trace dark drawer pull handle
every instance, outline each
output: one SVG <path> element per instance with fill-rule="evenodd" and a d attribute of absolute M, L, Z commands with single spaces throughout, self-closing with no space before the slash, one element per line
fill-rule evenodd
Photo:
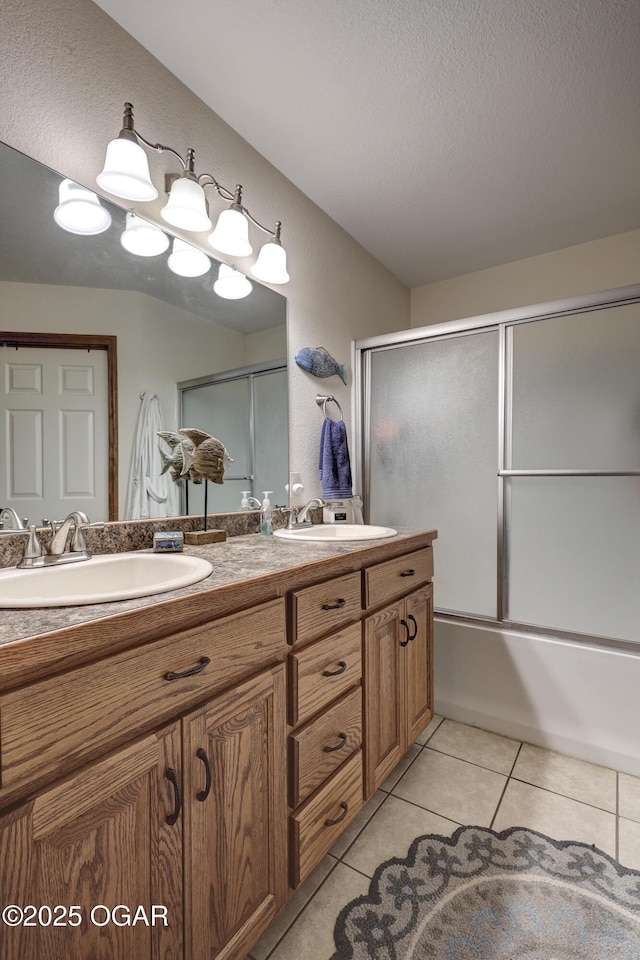
<path fill-rule="evenodd" d="M 400 575 L 402 577 L 409 577 L 414 576 L 416 572 L 415 569 L 411 568 L 406 571 L 401 572 Z"/>
<path fill-rule="evenodd" d="M 405 628 L 407 636 L 405 640 L 399 642 L 401 647 L 406 647 L 412 638 L 410 632 L 408 625 L 406 620 L 402 619 L 400 621 L 401 625 Z"/>
<path fill-rule="evenodd" d="M 346 605 L 346 601 L 344 598 L 340 598 L 335 604 L 326 603 L 322 605 L 322 609 L 326 611 L 333 610 L 341 609 Z"/>
<path fill-rule="evenodd" d="M 204 802 L 207 798 L 211 789 L 212 781 L 211 765 L 206 751 L 202 748 L 198 748 L 195 755 L 204 763 L 206 779 L 205 784 L 205 788 L 196 793 L 196 799 L 201 802 Z"/>
<path fill-rule="evenodd" d="M 347 742 L 348 737 L 344 732 L 339 734 L 340 741 L 337 745 L 333 746 L 324 746 L 323 751 L 328 753 L 337 751 L 343 748 Z"/>
<path fill-rule="evenodd" d="M 332 677 L 337 676 L 343 673 L 347 668 L 347 663 L 344 661 L 339 661 L 339 665 L 338 669 L 334 671 L 326 670 L 323 671 L 323 676 L 328 677 Z"/>
<path fill-rule="evenodd" d="M 341 802 L 340 806 L 343 811 L 339 817 L 335 819 L 329 819 L 325 820 L 325 826 L 329 827 L 337 824 L 343 821 L 347 814 L 348 810 L 348 804 L 345 802 Z"/>
<path fill-rule="evenodd" d="M 413 634 L 409 636 L 409 640 L 414 641 L 418 633 L 418 627 L 417 622 L 414 616 L 410 614 L 407 619 L 413 624 L 414 630 Z"/>
<path fill-rule="evenodd" d="M 202 657 L 200 660 L 198 665 L 181 672 L 168 671 L 164 676 L 165 680 L 170 681 L 194 676 L 202 672 L 210 663 L 210 658 L 206 657 Z"/>
<path fill-rule="evenodd" d="M 180 788 L 176 773 L 173 768 L 168 768 L 165 773 L 165 777 L 173 785 L 174 791 L 174 811 L 166 817 L 166 823 L 171 826 L 177 822 L 182 806 L 182 800 Z"/>

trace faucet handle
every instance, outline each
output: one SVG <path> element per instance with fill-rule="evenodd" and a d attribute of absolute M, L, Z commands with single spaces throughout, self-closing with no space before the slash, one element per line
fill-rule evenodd
<path fill-rule="evenodd" d="M 88 552 L 86 541 L 84 534 L 84 530 L 89 529 L 97 529 L 102 528 L 105 526 L 104 522 L 99 521 L 97 522 L 89 522 L 77 524 L 76 523 L 70 548 L 71 552 Z"/>
<path fill-rule="evenodd" d="M 28 534 L 28 538 L 24 548 L 22 559 L 25 560 L 31 560 L 43 556 L 44 550 L 42 545 L 37 537 L 35 524 L 29 526 L 28 531 L 23 531 Z"/>

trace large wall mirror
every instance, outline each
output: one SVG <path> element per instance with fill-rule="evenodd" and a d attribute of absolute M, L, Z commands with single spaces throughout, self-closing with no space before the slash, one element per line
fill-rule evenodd
<path fill-rule="evenodd" d="M 287 471 L 286 298 L 254 281 L 251 293 L 241 300 L 222 299 L 212 291 L 219 264 L 213 259 L 206 275 L 185 278 L 170 271 L 167 261 L 172 248 L 153 256 L 135 256 L 120 243 L 128 212 L 112 203 L 100 200 L 112 221 L 101 234 L 82 236 L 66 231 L 53 220 L 63 176 L 0 143 L 0 168 L 3 187 L 0 196 L 0 350 L 2 366 L 0 425 L 0 511 L 9 506 L 21 518 L 40 526 L 44 519 L 58 519 L 73 509 L 82 509 L 94 520 L 132 519 L 130 487 L 139 464 L 141 415 L 152 399 L 154 412 L 145 440 L 151 437 L 157 464 L 161 444 L 154 435 L 159 410 L 163 429 L 170 432 L 182 426 L 197 427 L 219 438 L 234 459 L 234 493 L 216 484 L 209 484 L 208 509 L 213 513 L 241 508 L 236 486 L 259 498 L 258 485 L 275 491 L 271 502 L 284 502 Z M 257 370 L 275 377 L 258 385 L 275 402 L 262 429 L 255 430 L 255 403 L 247 406 L 247 419 L 209 389 L 195 409 L 202 423 L 182 423 L 179 384 L 211 380 L 253 383 Z M 170 469 L 159 478 L 140 473 L 137 482 L 160 494 L 149 499 L 141 515 L 166 516 L 165 483 L 172 484 Z M 251 464 L 265 460 L 260 438 L 271 450 L 276 439 L 281 453 L 274 461 L 274 476 L 253 477 Z M 172 515 L 185 511 L 184 483 L 169 488 Z M 198 496 L 191 495 L 190 514 L 200 508 Z M 247 436 L 253 444 L 248 460 L 245 448 Z M 5 512 L 4 530 L 12 526 L 9 512 Z"/>

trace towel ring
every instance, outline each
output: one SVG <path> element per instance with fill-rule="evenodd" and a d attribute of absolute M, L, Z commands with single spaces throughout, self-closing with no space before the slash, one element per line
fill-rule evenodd
<path fill-rule="evenodd" d="M 344 419 L 342 410 L 340 405 L 338 401 L 333 396 L 318 395 L 315 397 L 317 405 L 322 406 L 324 418 L 333 419 L 328 416 L 326 408 L 327 404 L 331 402 L 335 404 L 338 408 L 340 415 L 340 420 Z"/>

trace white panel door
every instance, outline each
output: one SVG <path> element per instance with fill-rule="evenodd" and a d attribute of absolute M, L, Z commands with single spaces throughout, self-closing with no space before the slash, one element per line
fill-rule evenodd
<path fill-rule="evenodd" d="M 61 520 L 73 509 L 81 509 L 93 520 L 108 519 L 108 401 L 107 352 L 102 350 L 90 350 L 2 346 L 2 414 L 0 425 L 0 448 L 3 460 L 0 481 L 0 507 L 13 507 L 20 516 L 39 526 L 44 519 Z"/>

